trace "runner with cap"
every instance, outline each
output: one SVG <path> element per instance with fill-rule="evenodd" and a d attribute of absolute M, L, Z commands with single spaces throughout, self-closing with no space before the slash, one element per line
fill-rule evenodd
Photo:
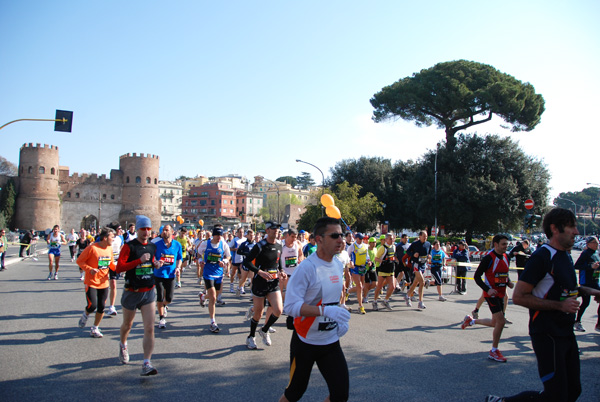
<path fill-rule="evenodd" d="M 120 277 L 120 273 L 119 275 L 113 268 L 109 272 L 109 302 L 110 304 L 108 308 L 107 315 L 112 316 L 116 316 L 117 312 L 115 307 L 115 303 L 117 295 L 117 281 Z M 121 225 L 116 221 L 111 223 L 107 226 L 115 231 L 115 235 L 111 244 L 113 255 L 114 262 L 118 261 L 121 249 L 124 243 L 123 236 L 123 231 Z"/>
<path fill-rule="evenodd" d="M 143 215 L 137 215 L 135 227 L 137 226 L 136 237 L 125 244 L 121 250 L 116 269 L 117 273 L 125 272 L 125 285 L 121 300 L 123 311 L 123 322 L 120 329 L 120 341 L 119 356 L 121 363 L 126 364 L 130 362 L 127 339 L 132 327 L 137 308 L 141 311 L 144 329 L 143 344 L 143 352 L 144 358 L 141 375 L 146 376 L 158 374 L 157 369 L 152 365 L 150 360 L 154 349 L 154 325 L 155 303 L 156 297 L 153 264 L 156 252 L 156 244 L 149 242 L 152 226 L 150 219 Z"/>
<path fill-rule="evenodd" d="M 387 310 L 392 310 L 389 300 L 394 291 L 394 276 L 396 261 L 394 239 L 394 235 L 391 233 L 386 233 L 385 242 L 383 246 L 377 250 L 375 261 L 380 264 L 377 270 L 378 277 L 379 279 L 374 293 L 373 310 L 378 311 L 378 298 L 383 286 L 387 284 L 387 289 L 385 298 L 382 303 Z"/>
<path fill-rule="evenodd" d="M 246 233 L 246 237 L 244 243 L 243 241 L 236 252 L 241 256 L 241 271 L 239 283 L 238 288 L 236 292 L 237 298 L 245 294 L 245 284 L 248 279 L 252 280 L 254 273 L 249 271 L 247 267 L 242 263 L 246 257 L 250 252 L 256 243 L 254 236 L 254 232 L 252 229 L 248 229 Z"/>
<path fill-rule="evenodd" d="M 207 241 L 202 243 L 199 247 L 199 253 L 203 256 L 202 263 L 202 275 L 205 285 L 210 321 L 210 331 L 217 334 L 220 330 L 216 322 L 215 315 L 215 307 L 217 302 L 218 292 L 222 290 L 222 284 L 224 273 L 224 269 L 227 265 L 231 257 L 230 249 L 223 237 L 223 229 L 221 225 L 215 225 L 212 232 L 212 237 Z"/>
<path fill-rule="evenodd" d="M 155 243 L 156 249 L 154 268 L 154 273 L 156 285 L 157 301 L 157 308 L 159 316 L 158 328 L 162 329 L 166 328 L 167 306 L 172 302 L 175 286 L 176 273 L 181 270 L 183 256 L 180 242 L 173 241 L 173 229 L 171 225 L 165 225 L 162 230 L 161 235 Z"/>
<path fill-rule="evenodd" d="M 253 316 L 250 321 L 250 333 L 246 340 L 246 344 L 249 349 L 256 349 L 257 347 L 255 339 L 258 323 L 263 313 L 266 297 L 272 309 L 272 313 L 263 327 L 258 332 L 266 346 L 271 346 L 271 339 L 268 330 L 278 319 L 282 312 L 283 303 L 279 283 L 279 278 L 285 278 L 286 275 L 279 263 L 283 246 L 276 241 L 280 226 L 277 222 L 269 221 L 265 223 L 266 232 L 266 236 L 254 246 L 243 262 L 246 267 L 255 274 L 252 284 L 253 306 Z"/>
<path fill-rule="evenodd" d="M 411 299 L 414 294 L 416 287 L 419 286 L 418 294 L 419 300 L 418 309 L 425 309 L 426 307 L 423 302 L 424 284 L 425 286 L 424 274 L 427 263 L 430 262 L 431 245 L 427 240 L 427 232 L 422 230 L 419 234 L 419 238 L 411 244 L 407 250 L 405 257 L 405 260 L 410 259 L 410 263 L 413 267 L 414 279 L 410 288 L 405 296 L 405 300 L 408 307 L 412 307 Z"/>
<path fill-rule="evenodd" d="M 586 239 L 586 249 L 580 255 L 575 265 L 575 269 L 579 271 L 579 284 L 596 290 L 600 290 L 599 282 L 600 266 L 600 257 L 598 253 L 599 242 L 595 236 L 591 236 Z M 585 292 L 582 296 L 582 301 L 576 316 L 576 320 L 573 327 L 575 331 L 585 332 L 585 328 L 581 325 L 581 319 L 591 300 L 591 296 Z M 599 304 L 597 323 L 595 327 L 596 331 L 600 332 L 600 306 Z"/>
<path fill-rule="evenodd" d="M 376 269 L 376 264 L 375 259 L 377 250 L 375 247 L 377 241 L 375 237 L 370 237 L 368 240 L 368 247 L 367 251 L 369 256 L 369 260 L 367 262 L 367 266 L 365 276 L 365 285 L 363 289 L 363 304 L 368 302 L 368 294 L 370 290 L 376 288 L 378 279 Z"/>

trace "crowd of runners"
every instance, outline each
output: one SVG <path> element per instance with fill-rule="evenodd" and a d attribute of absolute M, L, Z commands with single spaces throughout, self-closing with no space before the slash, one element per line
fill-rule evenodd
<path fill-rule="evenodd" d="M 557 299 L 554 309 L 566 312 L 572 321 L 570 330 L 584 331 L 580 319 L 593 297 L 599 300 L 598 274 L 600 265 L 597 237 L 587 238 L 588 247 L 574 265 L 580 271 L 579 288 L 570 274 L 560 279 L 552 264 L 569 264 L 570 254 L 562 255 L 570 239 L 557 243 L 556 233 L 549 232 L 550 241 L 531 256 L 526 240 L 507 255 L 508 238 L 503 235 L 494 236 L 491 249 L 478 264 L 471 264 L 465 242 L 442 245 L 437 241 L 429 242 L 425 230 L 412 243 L 406 234 L 396 235 L 389 233 L 376 237 L 349 231 L 343 233 L 337 220 L 327 218 L 310 233 L 290 229 L 283 231 L 276 222 L 266 222 L 264 233 L 241 228 L 231 232 L 216 224 L 211 230 L 190 231 L 166 225 L 157 233 L 152 232 L 152 224 L 146 216 L 138 216 L 135 224 L 130 224 L 126 231 L 116 221 L 96 233 L 83 230 L 63 236 L 57 224 L 47 238 L 49 273 L 47 280 L 58 280 L 61 246 L 68 246 L 71 260 L 78 264 L 85 287 L 86 305 L 77 325 L 86 327 L 90 313 L 94 314 L 89 336 L 100 339 L 103 335 L 99 327 L 105 313 L 116 317 L 117 282 L 123 274 L 124 280 L 121 302 L 123 320 L 120 331 L 119 359 L 124 364 L 129 363 L 127 339 L 137 310 L 141 312 L 144 325 L 142 376 L 159 373 L 150 361 L 154 346 L 154 328 L 167 329 L 168 306 L 173 301 L 175 289 L 181 288 L 181 276 L 186 269 L 192 270 L 199 283 L 198 303 L 208 311 L 207 327 L 215 334 L 220 332 L 216 307 L 225 304 L 224 291 L 230 298 L 241 298 L 251 293 L 251 303 L 245 315 L 249 328 L 245 343 L 248 349 L 257 349 L 256 336 L 266 347 L 272 344 L 273 324 L 284 314 L 287 327 L 294 330 L 291 348 L 291 381 L 281 400 L 298 400 L 306 388 L 312 364 L 325 354 L 334 364 L 321 372 L 328 382 L 332 395 L 339 391 L 339 400 L 347 399 L 347 367 L 338 339 L 346 333 L 351 311 L 364 315 L 371 311 L 409 307 L 416 301 L 419 309 L 426 309 L 423 299 L 424 292 L 433 285 L 439 302 L 446 301 L 442 285 L 447 259 L 454 260 L 456 283 L 451 292 L 461 295 L 466 293 L 466 273 L 471 266 L 476 267 L 474 279 L 482 294 L 472 313 L 463 319 L 462 330 L 474 325 L 493 327 L 492 346 L 487 358 L 499 362 L 507 361 L 498 348 L 503 328 L 509 323 L 505 316 L 508 296 L 506 289 L 516 286 L 509 276 L 510 258 L 515 257 L 518 268 L 526 267 L 530 259 L 540 266 L 551 266 L 549 273 L 526 270 L 515 292 L 515 303 L 541 310 L 533 313 L 530 327 L 545 331 L 553 327 L 533 321 L 540 314 L 543 320 L 554 319 L 540 304 L 530 304 L 529 296 Z M 479 309 L 484 302 L 488 303 L 492 318 L 479 318 Z M 405 301 L 392 306 L 391 299 L 393 294 L 401 294 Z M 537 337 L 533 347 L 546 348 L 546 341 Z M 545 387 L 551 389 L 557 385 L 542 378 Z M 578 360 L 570 355 L 568 366 L 578 365 Z M 584 298 L 581 306 L 573 301 L 577 295 Z M 561 378 L 559 384 L 573 380 Z M 600 320 L 594 329 L 600 332 Z M 563 336 L 565 323 L 558 333 Z M 488 400 L 503 400 L 497 396 Z"/>

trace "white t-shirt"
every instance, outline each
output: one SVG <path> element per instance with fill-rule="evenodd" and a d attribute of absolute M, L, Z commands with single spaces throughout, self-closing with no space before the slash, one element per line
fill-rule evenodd
<path fill-rule="evenodd" d="M 288 275 L 292 275 L 294 271 L 298 264 L 299 254 L 300 250 L 298 242 L 293 243 L 291 247 L 288 247 L 284 242 L 282 246 L 282 251 L 280 259 L 280 265 L 284 272 Z"/>
<path fill-rule="evenodd" d="M 327 262 L 319 258 L 317 253 L 313 253 L 299 264 L 287 285 L 284 309 L 285 314 L 295 317 L 294 324 L 299 337 L 303 342 L 314 345 L 328 345 L 339 340 L 337 333 L 337 323 L 323 316 L 313 317 L 300 317 L 300 309 L 304 303 L 315 306 L 320 305 L 338 305 L 343 289 L 343 269 L 342 262 L 337 258 L 333 258 L 331 262 Z"/>

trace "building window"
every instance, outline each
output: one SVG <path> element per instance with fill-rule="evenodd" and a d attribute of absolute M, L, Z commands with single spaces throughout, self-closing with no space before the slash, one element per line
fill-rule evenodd
<path fill-rule="evenodd" d="M 154 182 L 155 186 L 157 184 L 157 180 L 155 177 Z"/>
<path fill-rule="evenodd" d="M 71 192 L 67 192 L 67 198 L 71 198 Z"/>
<path fill-rule="evenodd" d="M 135 180 L 136 183 L 141 183 L 141 177 L 139 176 L 137 176 Z"/>
<path fill-rule="evenodd" d="M 102 197 L 105 201 L 107 199 L 107 195 L 105 194 L 104 193 Z"/>
<path fill-rule="evenodd" d="M 39 168 L 39 173 L 41 174 L 45 174 L 45 167 L 41 166 Z"/>
<path fill-rule="evenodd" d="M 200 204 L 201 206 L 205 206 L 206 204 L 206 200 L 200 200 Z"/>
<path fill-rule="evenodd" d="M 215 195 L 219 195 L 219 192 L 217 191 L 216 190 Z"/>
<path fill-rule="evenodd" d="M 111 200 L 114 200 L 115 199 L 115 195 L 113 194 L 111 194 Z"/>
<path fill-rule="evenodd" d="M 55 168 L 51 168 L 51 175 L 54 175 L 55 173 Z"/>
<path fill-rule="evenodd" d="M 151 184 L 151 178 L 149 177 L 146 178 L 146 183 L 149 184 Z"/>
<path fill-rule="evenodd" d="M 29 166 L 28 171 L 28 173 L 32 173 L 32 168 L 33 167 Z"/>
<path fill-rule="evenodd" d="M 127 176 L 126 179 L 126 183 L 129 183 L 130 181 L 129 176 Z"/>
<path fill-rule="evenodd" d="M 80 198 L 80 194 L 78 193 L 76 193 L 75 196 L 75 198 Z"/>
<path fill-rule="evenodd" d="M 215 205 L 215 200 L 211 200 L 211 205 Z"/>

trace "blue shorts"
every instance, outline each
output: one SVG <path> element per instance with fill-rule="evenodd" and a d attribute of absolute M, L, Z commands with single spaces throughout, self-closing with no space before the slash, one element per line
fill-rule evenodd
<path fill-rule="evenodd" d="M 51 254 L 55 256 L 59 257 L 61 256 L 60 249 L 56 248 L 51 248 L 48 250 L 48 254 Z"/>
<path fill-rule="evenodd" d="M 355 265 L 354 267 L 350 269 L 350 273 L 353 274 L 364 276 L 366 272 L 366 268 L 363 264 L 363 266 L 357 266 Z"/>

